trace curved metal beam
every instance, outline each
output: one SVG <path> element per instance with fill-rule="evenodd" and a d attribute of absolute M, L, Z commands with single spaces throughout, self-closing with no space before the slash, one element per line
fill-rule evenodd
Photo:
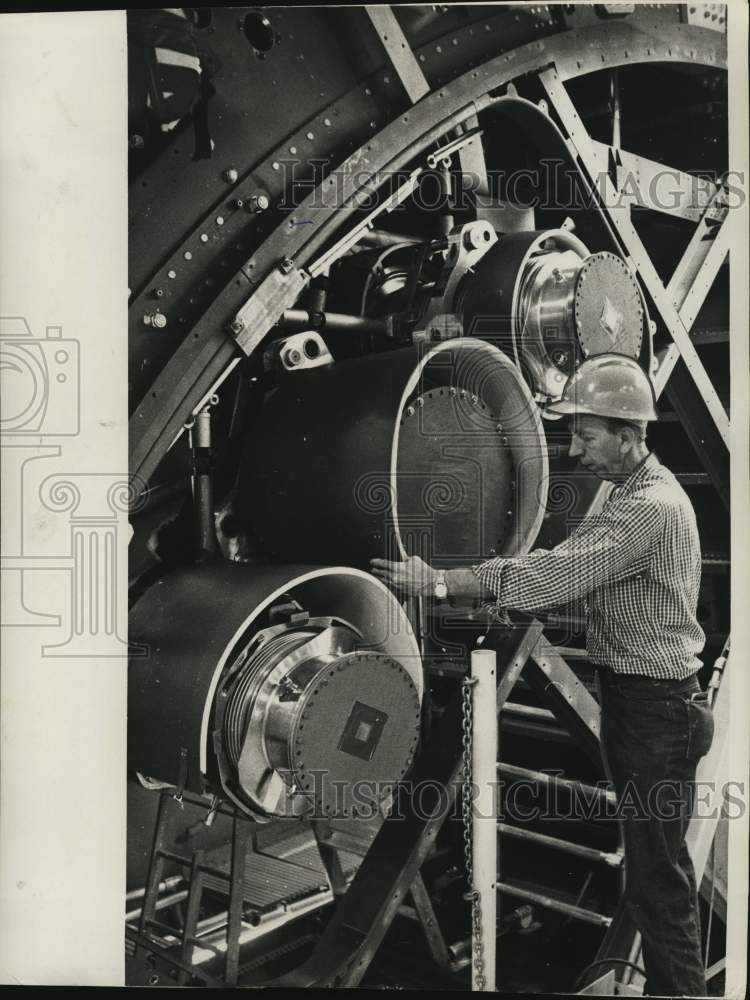
<path fill-rule="evenodd" d="M 326 239 L 356 205 L 355 195 L 372 190 L 370 178 L 381 176 L 386 170 L 396 170 L 436 139 L 481 109 L 485 95 L 504 86 L 521 74 L 538 72 L 554 62 L 561 81 L 598 70 L 638 62 L 687 62 L 724 68 L 727 48 L 723 35 L 693 27 L 677 26 L 678 41 L 674 42 L 675 26 L 643 23 L 603 24 L 532 42 L 492 59 L 424 97 L 406 114 L 399 116 L 345 161 L 298 208 L 310 224 L 290 230 L 285 223 L 277 229 L 227 285 L 175 353 L 133 415 L 130 426 L 131 474 L 146 483 L 203 394 L 209 390 L 237 349 L 224 331 L 242 301 L 241 288 L 263 299 L 269 294 L 265 282 L 252 292 L 259 275 L 268 276 L 281 258 L 295 256 L 297 267 L 304 267 Z M 294 304 L 275 290 L 280 311 Z M 408 154 L 393 159 L 391 150 L 407 148 Z"/>

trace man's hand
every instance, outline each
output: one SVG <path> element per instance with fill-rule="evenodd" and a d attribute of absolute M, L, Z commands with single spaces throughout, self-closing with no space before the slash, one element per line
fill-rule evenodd
<path fill-rule="evenodd" d="M 411 556 L 402 562 L 398 562 L 375 558 L 370 560 L 373 574 L 393 589 L 406 596 L 424 596 L 433 594 L 437 572 L 417 556 Z"/>

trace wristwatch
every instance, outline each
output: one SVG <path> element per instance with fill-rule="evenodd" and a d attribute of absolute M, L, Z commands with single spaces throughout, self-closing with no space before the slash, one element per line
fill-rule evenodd
<path fill-rule="evenodd" d="M 448 590 L 446 580 L 446 575 L 444 570 L 439 570 L 436 575 L 434 586 L 434 595 L 437 600 L 445 600 L 448 595 Z"/>

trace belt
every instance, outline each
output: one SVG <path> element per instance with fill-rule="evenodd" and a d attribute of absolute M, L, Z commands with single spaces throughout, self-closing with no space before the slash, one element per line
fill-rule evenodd
<path fill-rule="evenodd" d="M 673 695 L 685 697 L 688 701 L 699 701 L 707 698 L 707 693 L 701 689 L 693 690 L 698 683 L 697 672 L 686 678 L 661 679 L 642 674 L 634 674 L 616 673 L 606 666 L 595 664 L 596 670 L 602 686 L 617 687 L 621 688 L 623 692 L 630 691 L 644 691 L 655 694 L 662 692 L 666 696 Z"/>

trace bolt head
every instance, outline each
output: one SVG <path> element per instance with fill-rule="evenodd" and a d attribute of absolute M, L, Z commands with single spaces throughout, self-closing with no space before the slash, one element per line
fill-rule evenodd
<path fill-rule="evenodd" d="M 290 258 L 286 257 L 281 260 L 279 267 L 283 274 L 289 274 L 292 270 L 294 266 L 293 262 Z"/>
<path fill-rule="evenodd" d="M 155 328 L 162 329 L 167 326 L 167 317 L 163 314 L 157 311 L 152 318 L 152 324 Z"/>
<path fill-rule="evenodd" d="M 231 324 L 231 331 L 236 334 L 241 332 L 244 328 L 245 324 L 241 318 L 236 318 Z"/>
<path fill-rule="evenodd" d="M 235 183 L 238 178 L 238 171 L 234 168 L 228 168 L 224 173 L 224 179 L 229 183 Z"/>
<path fill-rule="evenodd" d="M 261 212 L 267 210 L 270 204 L 267 194 L 262 192 L 252 195 L 247 206 L 253 212 Z"/>

